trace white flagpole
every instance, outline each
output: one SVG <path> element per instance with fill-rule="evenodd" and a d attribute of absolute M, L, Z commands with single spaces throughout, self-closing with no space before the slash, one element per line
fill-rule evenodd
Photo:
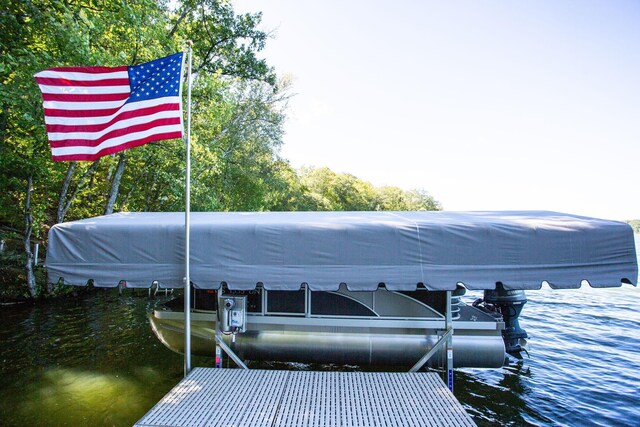
<path fill-rule="evenodd" d="M 191 119 L 191 82 L 192 60 L 192 42 L 188 41 L 188 70 L 187 115 L 186 146 L 185 202 L 185 272 L 184 295 L 185 331 L 184 354 L 184 372 L 185 378 L 191 369 L 191 299 L 190 264 L 190 141 Z"/>

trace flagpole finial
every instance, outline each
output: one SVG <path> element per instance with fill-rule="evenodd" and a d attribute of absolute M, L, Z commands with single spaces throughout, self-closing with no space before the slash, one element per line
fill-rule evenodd
<path fill-rule="evenodd" d="M 193 45 L 193 41 L 191 40 L 187 40 L 187 42 L 186 42 L 188 47 L 191 48 Z"/>

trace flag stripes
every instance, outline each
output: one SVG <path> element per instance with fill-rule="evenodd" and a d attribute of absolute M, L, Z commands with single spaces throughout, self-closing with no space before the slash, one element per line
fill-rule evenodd
<path fill-rule="evenodd" d="M 56 133 L 49 133 L 50 145 L 55 148 L 63 146 L 70 147 L 75 145 L 89 147 L 105 142 L 112 138 L 126 135 L 128 133 L 133 133 L 137 131 L 150 130 L 157 126 L 181 125 L 180 119 L 173 117 L 166 118 L 161 116 L 151 120 L 152 116 L 148 116 L 146 123 L 138 123 L 137 118 L 121 121 L 110 127 L 105 131 L 92 133 L 86 132 Z M 173 114 L 173 112 L 168 113 Z"/>
<path fill-rule="evenodd" d="M 98 100 L 103 101 L 113 101 L 128 100 L 130 93 L 111 93 L 104 91 L 97 90 L 95 91 L 87 91 L 92 93 L 84 94 L 62 93 L 49 93 L 43 92 L 42 96 L 44 101 L 59 101 L 75 103 L 80 103 L 93 102 Z"/>
<path fill-rule="evenodd" d="M 113 126 L 126 120 L 135 118 L 141 115 L 158 118 L 162 115 L 166 118 L 175 117 L 175 111 L 179 111 L 178 99 L 175 103 L 165 104 L 158 106 L 142 108 L 132 111 L 121 109 L 118 114 L 113 114 L 105 116 L 94 117 L 90 119 L 87 117 L 82 117 L 84 123 L 79 123 L 71 117 L 56 117 L 51 120 L 46 122 L 46 127 L 50 141 L 63 139 L 63 136 L 58 137 L 51 134 L 55 133 L 76 132 L 83 132 L 87 133 L 100 132 L 106 130 L 109 126 Z"/>
<path fill-rule="evenodd" d="M 53 88 L 57 86 L 62 88 L 73 87 L 104 86 L 122 86 L 127 87 L 129 83 L 128 76 L 122 77 L 106 78 L 98 80 L 74 80 L 69 76 L 73 73 L 66 73 L 67 77 L 66 81 L 62 83 L 59 78 L 47 77 L 41 77 L 35 78 L 40 86 L 46 85 L 51 87 L 50 91 L 54 90 Z"/>

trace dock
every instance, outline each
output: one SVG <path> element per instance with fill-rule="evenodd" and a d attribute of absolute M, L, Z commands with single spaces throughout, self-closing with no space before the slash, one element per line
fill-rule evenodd
<path fill-rule="evenodd" d="M 195 368 L 144 416 L 134 425 L 138 427 L 173 426 L 295 427 L 356 426 L 368 427 L 387 426 L 476 426 L 472 419 L 436 373 L 372 372 L 332 372 Z"/>

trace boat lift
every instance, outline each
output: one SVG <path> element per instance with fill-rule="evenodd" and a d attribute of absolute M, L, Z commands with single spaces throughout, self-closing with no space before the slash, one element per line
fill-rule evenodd
<path fill-rule="evenodd" d="M 225 343 L 223 336 L 226 332 L 232 334 L 232 342 L 235 342 L 235 334 L 244 332 L 246 328 L 246 296 L 230 295 L 223 294 L 219 297 L 215 332 L 216 348 L 215 364 L 217 368 L 222 368 L 222 351 L 242 369 L 249 369 L 242 359 Z M 432 348 L 410 368 L 409 372 L 418 372 L 442 347 L 446 346 L 446 383 L 450 391 L 453 391 L 453 336 L 454 332 L 452 318 L 452 291 L 446 291 L 445 317 L 444 328 L 440 337 Z"/>

